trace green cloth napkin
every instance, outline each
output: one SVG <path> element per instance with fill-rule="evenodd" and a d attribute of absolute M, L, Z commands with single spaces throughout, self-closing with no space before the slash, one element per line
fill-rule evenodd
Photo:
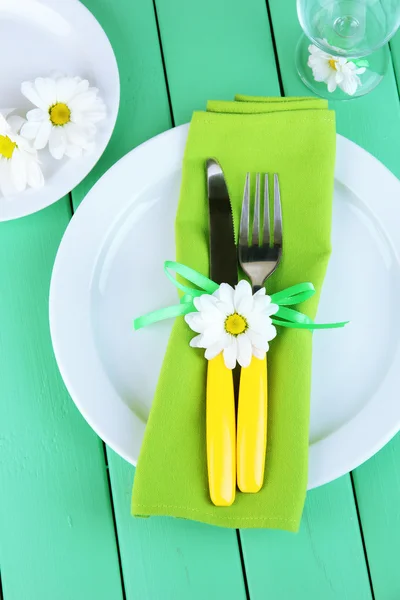
<path fill-rule="evenodd" d="M 201 350 L 190 348 L 189 341 L 195 335 L 181 318 L 177 318 L 172 331 L 161 372 L 136 471 L 132 501 L 132 513 L 137 516 L 169 515 L 232 528 L 276 528 L 298 531 L 307 488 L 308 443 L 312 337 L 309 331 L 280 328 L 268 354 L 268 441 L 264 486 L 258 494 L 238 493 L 232 507 L 215 507 L 209 499 L 206 460 L 205 418 L 206 361 Z M 283 216 L 283 257 L 279 268 L 268 281 L 267 290 L 271 293 L 301 282 L 312 282 L 318 292 L 300 309 L 314 319 L 330 252 L 331 215 L 335 156 L 335 118 L 324 100 L 300 98 L 256 98 L 237 96 L 235 102 L 209 102 L 206 112 L 193 113 L 184 157 L 181 190 L 176 220 L 176 260 L 209 275 L 208 222 L 205 163 L 208 157 L 216 157 L 223 168 L 229 190 L 237 235 L 246 172 L 279 173 Z"/>

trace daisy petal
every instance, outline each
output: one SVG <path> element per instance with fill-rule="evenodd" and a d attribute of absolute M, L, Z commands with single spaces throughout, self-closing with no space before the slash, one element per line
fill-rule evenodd
<path fill-rule="evenodd" d="M 89 155 L 94 151 L 95 147 L 95 143 L 93 142 L 89 142 L 85 145 L 84 150 L 84 154 L 85 156 Z"/>
<path fill-rule="evenodd" d="M 190 342 L 190 346 L 193 347 L 197 348 L 198 347 L 202 347 L 199 345 L 201 342 L 201 335 L 198 335 L 193 338 L 192 338 Z"/>
<path fill-rule="evenodd" d="M 246 333 L 238 336 L 237 339 L 237 345 L 238 349 L 237 354 L 237 359 L 240 365 L 244 368 L 248 367 L 250 365 L 252 354 L 252 347 L 250 339 Z"/>
<path fill-rule="evenodd" d="M 12 158 L 10 161 L 11 177 L 15 188 L 17 192 L 21 192 L 26 189 L 27 179 L 27 170 L 26 159 L 23 153 L 17 148 L 13 152 Z"/>
<path fill-rule="evenodd" d="M 266 296 L 266 291 L 265 287 L 261 287 L 256 293 L 255 291 L 254 297 L 257 298 L 261 296 L 262 297 Z"/>
<path fill-rule="evenodd" d="M 202 340 L 201 340 L 203 347 L 211 347 L 220 340 L 223 336 L 224 330 L 221 324 L 219 327 L 214 325 L 206 328 L 202 335 Z"/>
<path fill-rule="evenodd" d="M 7 133 L 7 132 L 10 128 L 10 127 L 7 122 L 5 117 L 0 112 L 0 133 L 3 134 Z"/>
<path fill-rule="evenodd" d="M 65 136 L 62 130 L 62 127 L 53 127 L 50 134 L 49 143 L 49 149 L 50 153 L 55 159 L 59 160 L 63 157 L 65 152 L 66 144 Z"/>
<path fill-rule="evenodd" d="M 265 314 L 268 314 L 266 315 L 271 316 L 275 314 L 279 311 L 279 305 L 272 303 L 270 303 L 265 309 Z"/>
<path fill-rule="evenodd" d="M 253 347 L 253 356 L 258 359 L 262 360 L 265 358 L 266 354 L 266 352 L 258 349 L 258 348 Z"/>
<path fill-rule="evenodd" d="M 91 89 L 90 90 L 81 94 L 76 95 L 71 99 L 69 103 L 69 107 L 73 110 L 83 111 L 87 110 L 91 110 L 96 103 L 97 93 Z"/>
<path fill-rule="evenodd" d="M 32 82 L 23 82 L 21 85 L 21 93 L 31 102 L 38 107 L 45 111 L 49 108 L 42 99 L 36 90 Z"/>
<path fill-rule="evenodd" d="M 237 338 L 231 336 L 230 342 L 228 346 L 224 348 L 223 352 L 223 356 L 225 365 L 228 369 L 234 369 L 236 365 L 237 359 Z"/>
<path fill-rule="evenodd" d="M 0 161 L 0 190 L 5 198 L 14 195 L 16 191 L 11 178 L 11 171 L 9 165 L 9 160 L 1 158 Z"/>
<path fill-rule="evenodd" d="M 244 314 L 249 313 L 252 309 L 254 304 L 253 299 L 252 290 L 250 284 L 245 280 L 241 280 L 235 287 L 234 298 L 234 302 L 235 308 L 240 314 Z"/>
<path fill-rule="evenodd" d="M 22 127 L 21 132 L 21 136 L 28 140 L 32 140 L 35 139 L 38 133 L 41 123 L 36 121 L 37 122 L 26 122 Z"/>
<path fill-rule="evenodd" d="M 30 110 L 27 114 L 26 117 L 28 121 L 41 121 L 48 118 L 48 113 L 44 112 L 42 109 L 38 108 Z"/>
<path fill-rule="evenodd" d="M 75 79 L 77 86 L 75 92 L 77 94 L 83 93 L 89 90 L 89 81 L 87 80 L 83 80 L 79 78 L 75 78 Z M 97 88 L 91 88 L 94 89 L 97 93 Z"/>
<path fill-rule="evenodd" d="M 83 149 L 81 147 L 75 146 L 71 144 L 67 144 L 66 148 L 65 153 L 66 156 L 72 159 L 76 159 L 82 157 L 83 153 Z"/>
<path fill-rule="evenodd" d="M 213 295 L 219 299 L 221 301 L 227 304 L 232 304 L 232 311 L 233 309 L 234 289 L 230 285 L 226 283 L 222 283 Z"/>
<path fill-rule="evenodd" d="M 87 135 L 84 128 L 79 126 L 74 123 L 70 123 L 64 127 L 65 134 L 67 139 L 70 144 L 75 145 L 81 148 L 85 148 L 87 141 Z"/>
<path fill-rule="evenodd" d="M 204 355 L 207 360 L 211 360 L 221 353 L 223 349 L 221 344 L 222 343 L 218 342 L 208 347 L 206 350 Z"/>
<path fill-rule="evenodd" d="M 40 125 L 34 143 L 34 147 L 38 150 L 43 149 L 48 143 L 52 128 L 51 121 L 43 121 Z"/>
<path fill-rule="evenodd" d="M 246 333 L 248 336 L 251 342 L 253 350 L 254 352 L 254 348 L 259 349 L 257 350 L 266 352 L 269 346 L 267 336 L 258 331 L 254 330 L 253 328 L 249 328 Z"/>
<path fill-rule="evenodd" d="M 203 333 L 203 330 L 204 332 L 206 326 L 206 322 L 205 322 L 200 314 L 196 312 L 191 312 L 193 313 L 188 313 L 184 318 L 185 321 L 189 326 L 192 330 L 198 333 Z"/>
<path fill-rule="evenodd" d="M 347 94 L 351 96 L 356 92 L 358 85 L 358 77 L 356 76 L 348 76 L 350 77 L 346 77 L 340 82 L 339 83 L 339 87 Z"/>
<path fill-rule="evenodd" d="M 327 82 L 328 91 L 332 93 L 333 92 L 335 91 L 337 86 L 336 77 L 334 74 L 332 77 L 331 75 Z"/>
<path fill-rule="evenodd" d="M 90 121 L 93 123 L 97 123 L 103 120 L 106 116 L 106 111 L 102 111 L 96 110 L 98 111 L 87 111 L 83 113 L 85 121 Z"/>
<path fill-rule="evenodd" d="M 27 182 L 30 187 L 37 189 L 43 187 L 44 183 L 44 177 L 39 165 L 36 161 L 28 161 L 27 170 Z"/>
<path fill-rule="evenodd" d="M 219 313 L 217 306 L 217 299 L 212 296 L 207 294 L 203 294 L 202 296 L 194 298 L 193 302 L 196 309 L 200 312 L 204 311 L 208 311 L 211 313 L 215 314 L 215 317 L 218 317 Z"/>
<path fill-rule="evenodd" d="M 38 94 L 42 100 L 44 104 L 48 107 L 52 106 L 55 103 L 57 95 L 56 94 L 56 84 L 54 79 L 48 78 L 44 78 L 40 77 L 35 79 L 35 87 Z"/>
<path fill-rule="evenodd" d="M 59 77 L 56 82 L 56 98 L 57 102 L 61 102 L 67 104 L 70 100 L 73 95 L 77 92 L 78 82 L 74 78 L 66 77 Z"/>
<path fill-rule="evenodd" d="M 18 133 L 25 122 L 26 122 L 25 119 L 17 115 L 13 115 L 8 118 L 8 123 L 10 126 L 13 132 Z"/>

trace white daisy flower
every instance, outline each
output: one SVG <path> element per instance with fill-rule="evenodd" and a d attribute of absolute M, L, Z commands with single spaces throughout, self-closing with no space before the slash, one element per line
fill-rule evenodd
<path fill-rule="evenodd" d="M 0 113 L 0 190 L 4 197 L 10 196 L 23 191 L 28 187 L 32 187 L 37 189 L 43 186 L 44 180 L 39 164 L 36 150 L 32 148 L 28 141 L 22 138 L 18 132 L 25 120 L 17 116 L 8 116 L 6 120 L 5 115 Z M 11 112 L 7 110 L 6 115 Z"/>
<path fill-rule="evenodd" d="M 253 295 L 250 284 L 243 279 L 233 288 L 224 282 L 212 295 L 205 294 L 194 299 L 194 305 L 198 312 L 189 313 L 185 316 L 185 320 L 191 329 L 199 334 L 192 339 L 190 343 L 191 347 L 205 348 L 205 358 L 209 360 L 223 352 L 224 361 L 227 368 L 233 369 L 237 362 L 243 367 L 248 367 L 253 355 L 262 360 L 269 348 L 268 342 L 276 336 L 276 330 L 271 320 L 271 315 L 275 314 L 279 309 L 278 305 L 272 303 L 270 298 L 263 287 Z"/>
<path fill-rule="evenodd" d="M 365 67 L 358 67 L 354 62 L 350 61 L 343 57 L 334 56 L 323 51 L 314 45 L 308 47 L 310 54 L 308 61 L 308 65 L 312 70 L 315 81 L 327 83 L 328 92 L 334 92 L 338 86 L 342 91 L 351 96 L 355 93 L 357 89 L 361 84 L 359 76 L 365 72 Z"/>
<path fill-rule="evenodd" d="M 21 135 L 32 142 L 37 150 L 44 149 L 48 143 L 51 155 L 57 159 L 61 159 L 64 155 L 73 158 L 78 158 L 93 149 L 97 123 L 106 117 L 106 111 L 105 106 L 98 94 L 97 88 L 90 87 L 89 82 L 78 77 L 58 76 L 54 78 L 38 78 L 33 82 L 24 82 L 21 86 L 22 93 L 37 107 L 27 113 L 27 123 L 22 127 Z"/>

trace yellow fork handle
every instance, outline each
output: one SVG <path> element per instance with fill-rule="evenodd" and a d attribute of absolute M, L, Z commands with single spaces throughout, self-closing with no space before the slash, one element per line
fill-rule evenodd
<path fill-rule="evenodd" d="M 250 366 L 241 370 L 238 410 L 237 437 L 237 481 L 238 487 L 242 492 L 255 493 L 261 489 L 264 481 L 264 474 L 267 438 L 267 367 L 266 358 L 262 360 L 253 357 Z"/>
<path fill-rule="evenodd" d="M 225 367 L 222 353 L 213 359 L 208 361 L 207 382 L 206 417 L 207 456 L 209 488 L 210 496 L 214 506 L 231 506 L 235 499 L 236 487 L 236 435 L 234 391 L 232 371 Z"/>

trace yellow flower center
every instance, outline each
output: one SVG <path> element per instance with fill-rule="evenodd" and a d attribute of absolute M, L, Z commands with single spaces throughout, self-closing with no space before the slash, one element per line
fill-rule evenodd
<path fill-rule="evenodd" d="M 245 332 L 248 326 L 246 319 L 242 316 L 237 313 L 233 313 L 226 318 L 225 323 L 225 328 L 226 332 L 232 335 L 236 336 L 241 334 Z"/>
<path fill-rule="evenodd" d="M 50 119 L 53 125 L 58 126 L 62 126 L 66 124 L 70 121 L 71 112 L 67 105 L 63 103 L 57 103 L 52 106 L 49 110 Z"/>
<path fill-rule="evenodd" d="M 333 59 L 330 59 L 329 62 L 330 67 L 334 70 L 337 71 L 337 69 L 336 65 L 337 61 Z"/>
<path fill-rule="evenodd" d="M 0 135 L 0 156 L 2 156 L 7 159 L 11 159 L 12 156 L 15 148 L 17 147 L 17 144 L 14 142 L 7 136 Z"/>

